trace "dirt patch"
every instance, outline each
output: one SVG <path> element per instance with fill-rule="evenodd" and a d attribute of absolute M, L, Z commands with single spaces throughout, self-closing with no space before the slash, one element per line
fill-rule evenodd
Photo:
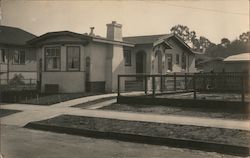
<path fill-rule="evenodd" d="M 162 115 L 171 114 L 176 115 L 195 116 L 200 117 L 219 118 L 230 119 L 243 120 L 250 119 L 249 114 L 248 112 L 243 113 L 237 112 L 232 112 L 220 110 L 211 109 L 205 108 L 207 109 L 201 108 L 179 107 L 170 106 L 156 105 L 152 105 L 132 104 L 121 104 L 115 103 L 108 106 L 100 108 L 103 110 L 128 111 L 129 112 L 149 113 L 162 114 Z"/>
<path fill-rule="evenodd" d="M 233 145 L 249 147 L 249 141 L 250 135 L 249 131 L 228 129 L 218 128 L 204 127 L 188 125 L 181 125 L 158 123 L 147 122 L 131 121 L 121 120 L 100 118 L 79 116 L 66 115 L 62 115 L 54 118 L 36 122 L 31 123 L 33 124 L 40 125 L 47 125 L 59 127 L 65 127 L 74 129 L 85 130 L 97 131 L 102 132 L 110 132 L 137 135 L 147 136 L 154 137 L 171 138 L 176 139 L 190 140 L 210 142 L 216 143 Z"/>
<path fill-rule="evenodd" d="M 20 112 L 22 111 L 16 110 L 2 109 L 0 109 L 0 117 L 4 117 L 18 112 Z"/>

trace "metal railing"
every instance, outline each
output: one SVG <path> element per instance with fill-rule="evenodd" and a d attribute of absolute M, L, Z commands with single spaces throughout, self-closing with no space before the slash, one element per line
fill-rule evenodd
<path fill-rule="evenodd" d="M 141 95 L 149 95 L 153 97 L 157 95 L 172 93 L 189 92 L 193 92 L 193 99 L 197 99 L 197 92 L 220 93 L 236 93 L 241 95 L 241 99 L 244 103 L 245 97 L 245 92 L 248 91 L 248 82 L 250 78 L 248 73 L 229 72 L 231 73 L 170 73 L 162 75 L 158 74 L 154 75 L 142 74 L 118 75 L 118 96 L 120 96 L 123 92 L 127 92 L 126 93 L 135 91 L 140 92 L 145 92 Z"/>

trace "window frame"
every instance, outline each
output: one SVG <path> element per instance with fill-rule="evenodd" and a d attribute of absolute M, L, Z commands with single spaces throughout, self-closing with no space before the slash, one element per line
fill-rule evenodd
<path fill-rule="evenodd" d="M 130 50 L 123 50 L 124 64 L 126 66 L 132 66 L 132 51 Z M 128 59 L 127 57 L 128 55 L 126 54 L 129 54 L 129 58 L 129 62 L 125 62 L 128 61 L 125 59 Z"/>
<path fill-rule="evenodd" d="M 186 70 L 187 68 L 187 58 L 186 54 L 183 53 L 182 55 L 181 62 L 181 68 L 182 70 Z M 184 62 L 183 63 L 183 61 L 184 61 Z M 185 64 L 184 65 L 184 63 L 185 63 Z"/>
<path fill-rule="evenodd" d="M 69 71 L 80 71 L 81 63 L 81 47 L 79 46 L 75 46 L 71 45 L 73 46 L 67 46 L 66 49 L 66 70 Z M 69 53 L 68 49 L 71 47 L 77 47 L 79 50 L 79 57 L 78 55 L 79 59 L 78 57 L 79 61 L 79 67 L 76 69 L 69 68 L 68 64 L 69 60 L 68 61 L 69 56 L 68 58 Z"/>
<path fill-rule="evenodd" d="M 1 64 L 5 64 L 7 62 L 7 58 L 6 51 L 4 48 L 0 48 L 1 52 L 1 55 L 0 53 L 2 61 L 0 61 Z"/>
<path fill-rule="evenodd" d="M 47 72 L 52 72 L 61 71 L 61 47 L 59 46 L 51 46 L 47 47 L 44 47 L 44 70 Z M 48 49 L 59 49 L 59 65 L 58 69 L 48 69 L 47 64 L 47 55 L 46 54 Z"/>
<path fill-rule="evenodd" d="M 24 49 L 15 49 L 12 57 L 12 64 L 15 65 L 25 65 L 26 63 L 26 50 Z M 15 54 L 18 53 L 18 62 L 15 62 Z M 22 52 L 24 56 L 23 60 L 24 59 L 23 63 L 22 61 L 21 63 L 21 56 Z"/>
<path fill-rule="evenodd" d="M 179 65 L 180 63 L 180 55 L 178 54 L 176 54 L 176 64 Z M 178 58 L 177 59 L 177 57 L 178 57 Z"/>
<path fill-rule="evenodd" d="M 166 53 L 167 65 L 167 70 L 173 71 L 173 54 L 168 53 L 167 55 Z M 170 57 L 171 61 L 171 69 L 169 69 L 169 60 L 168 62 L 169 59 L 169 55 L 171 58 Z"/>

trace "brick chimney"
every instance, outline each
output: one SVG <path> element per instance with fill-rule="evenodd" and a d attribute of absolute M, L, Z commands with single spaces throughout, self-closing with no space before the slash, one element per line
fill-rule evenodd
<path fill-rule="evenodd" d="M 111 40 L 122 41 L 122 25 L 117 23 L 116 21 L 112 21 L 112 23 L 108 24 L 107 25 L 107 38 Z"/>

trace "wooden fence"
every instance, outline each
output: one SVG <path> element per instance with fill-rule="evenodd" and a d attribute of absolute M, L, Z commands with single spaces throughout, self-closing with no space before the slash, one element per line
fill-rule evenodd
<path fill-rule="evenodd" d="M 248 87 L 248 82 L 250 78 L 248 73 L 243 73 L 231 72 L 229 73 L 171 73 L 162 75 L 158 74 L 154 75 L 142 74 L 118 75 L 118 96 L 120 96 L 122 92 L 140 91 L 144 91 L 145 95 L 152 95 L 152 97 L 161 94 L 180 92 L 193 92 L 193 99 L 196 99 L 196 92 L 223 93 L 236 93 L 241 94 L 241 99 L 244 103 L 245 97 L 245 93 L 249 91 Z M 121 85 L 122 82 L 125 85 Z"/>

